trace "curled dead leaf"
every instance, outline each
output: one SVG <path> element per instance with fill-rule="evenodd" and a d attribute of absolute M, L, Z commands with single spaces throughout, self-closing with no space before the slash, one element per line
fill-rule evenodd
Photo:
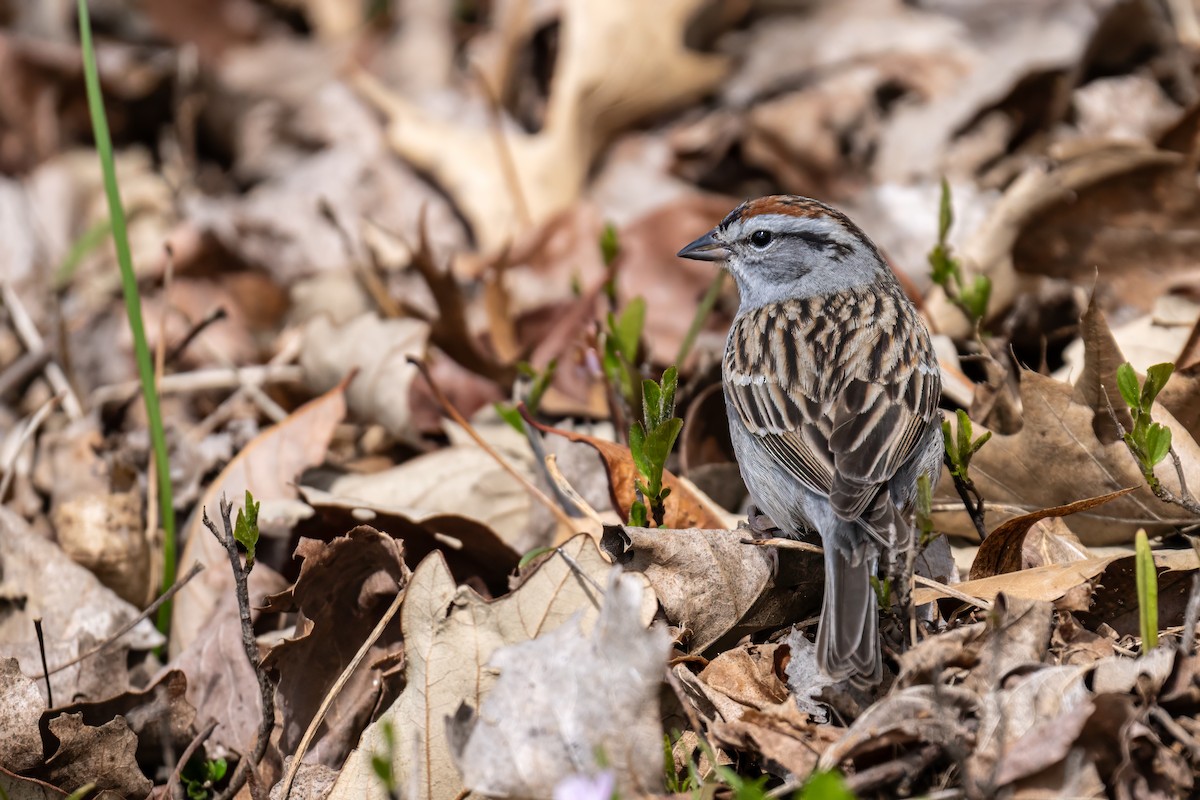
<path fill-rule="evenodd" d="M 1133 491 L 1138 487 L 1131 487 L 1096 497 L 1081 500 L 1061 506 L 1041 510 L 1009 519 L 993 530 L 981 544 L 972 564 L 969 578 L 973 580 L 1023 569 L 1022 551 L 1025 538 L 1036 522 L 1052 517 L 1061 517 L 1094 508 Z"/>

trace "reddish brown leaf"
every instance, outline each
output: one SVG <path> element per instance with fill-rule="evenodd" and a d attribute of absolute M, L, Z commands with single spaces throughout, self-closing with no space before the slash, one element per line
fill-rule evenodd
<path fill-rule="evenodd" d="M 1007 520 L 991 532 L 981 544 L 971 567 L 969 578 L 975 580 L 1022 569 L 1022 547 L 1027 535 L 1036 522 L 1051 517 L 1060 517 L 1091 509 L 1134 491 L 1138 487 L 1130 487 L 1103 495 L 1081 500 L 1068 504 L 1040 510 Z"/>

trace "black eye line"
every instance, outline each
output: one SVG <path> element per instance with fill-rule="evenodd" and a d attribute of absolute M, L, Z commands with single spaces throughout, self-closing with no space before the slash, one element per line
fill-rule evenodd
<path fill-rule="evenodd" d="M 807 242 L 815 246 L 828 247 L 839 247 L 840 245 L 831 237 L 816 233 L 805 231 L 768 231 L 772 242 L 779 239 L 786 238 L 796 238 Z M 762 229 L 757 229 L 751 232 L 750 236 Z"/>

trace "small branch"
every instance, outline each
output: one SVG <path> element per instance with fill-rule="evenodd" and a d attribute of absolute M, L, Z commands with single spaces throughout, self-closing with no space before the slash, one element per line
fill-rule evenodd
<path fill-rule="evenodd" d="M 213 800 L 231 800 L 240 790 L 263 757 L 269 744 L 274 727 L 274 688 L 259 659 L 252 624 L 248 585 L 249 567 L 244 566 L 233 534 L 232 505 L 223 495 L 220 501 L 220 512 L 225 532 L 221 533 L 203 510 L 202 522 L 226 550 L 234 576 L 241 626 L 242 643 L 247 658 L 256 675 L 259 687 L 262 715 L 253 754 L 241 758 L 228 786 Z"/>
<path fill-rule="evenodd" d="M 196 736 L 189 744 L 182 754 L 171 773 L 166 788 L 165 794 L 175 800 L 188 800 L 185 792 L 179 781 L 181 772 L 194 754 L 211 735 L 218 725 L 218 721 L 213 720 L 202 730 Z"/>
<path fill-rule="evenodd" d="M 433 379 L 426 364 L 418 359 L 408 357 L 409 363 L 416 367 L 428 385 L 436 400 L 451 419 L 463 428 L 473 440 L 507 472 L 521 484 L 531 496 L 549 510 L 560 524 L 573 531 L 579 527 L 580 522 L 569 517 L 558 504 L 553 501 L 524 475 L 513 466 L 481 436 L 453 405 Z"/>
<path fill-rule="evenodd" d="M 776 538 L 754 539 L 747 538 L 739 540 L 741 544 L 749 545 L 759 547 L 775 547 L 781 549 L 789 549 L 820 554 L 825 553 L 822 547 L 807 542 L 785 538 Z"/>
<path fill-rule="evenodd" d="M 0 481 L 0 503 L 3 503 L 15 474 L 16 462 L 25 446 L 35 434 L 51 411 L 58 406 L 63 399 L 63 395 L 59 394 L 49 399 L 35 412 L 21 431 L 15 447 L 9 452 L 9 457 L 0 467 L 4 474 Z"/>
<path fill-rule="evenodd" d="M 993 606 L 989 602 L 962 592 L 952 587 L 929 578 L 913 574 L 913 583 L 939 591 L 943 594 L 979 608 L 989 612 Z"/>
<path fill-rule="evenodd" d="M 544 464 L 552 485 L 557 489 L 558 493 L 574 506 L 584 516 L 590 519 L 599 529 L 603 529 L 604 523 L 598 512 L 588 503 L 570 483 L 562 473 L 557 463 L 557 458 L 555 454 L 544 455 Z M 531 426 L 526 426 L 527 431 L 537 431 Z"/>
<path fill-rule="evenodd" d="M 944 462 L 949 470 L 955 486 L 964 507 L 969 515 L 981 541 L 986 538 L 985 514 L 984 499 L 969 477 L 964 478 L 956 474 L 948 452 L 943 454 Z"/>
<path fill-rule="evenodd" d="M 305 374 L 301 366 L 290 364 L 269 365 L 234 368 L 211 368 L 162 376 L 159 389 L 161 395 L 182 394 L 204 391 L 241 388 L 245 386 L 258 386 L 283 383 L 301 384 Z M 129 381 L 124 383 L 99 387 L 89 396 L 94 406 L 116 401 L 124 401 L 129 395 L 140 391 L 140 384 L 136 381 Z"/>
<path fill-rule="evenodd" d="M 120 629 L 92 649 L 49 671 L 46 676 L 55 674 L 79 663 L 103 651 L 116 642 L 140 622 L 152 616 L 163 605 L 171 600 L 177 592 L 181 589 L 205 568 L 200 562 L 196 562 L 187 573 L 175 582 L 171 587 L 152 603 Z"/>
<path fill-rule="evenodd" d="M 406 594 L 406 587 L 401 585 L 389 607 L 325 696 L 305 732 L 297 748 L 283 781 L 282 800 L 288 799 L 297 772 L 304 756 L 331 705 L 349 679 L 399 610 Z"/>
<path fill-rule="evenodd" d="M 45 343 L 19 296 L 7 282 L 0 282 L 0 302 L 8 309 L 13 327 L 28 353 L 46 350 Z M 63 408 L 73 421 L 83 418 L 83 410 L 62 368 L 56 361 L 50 360 L 45 366 L 44 373 L 55 393 L 63 396 Z"/>

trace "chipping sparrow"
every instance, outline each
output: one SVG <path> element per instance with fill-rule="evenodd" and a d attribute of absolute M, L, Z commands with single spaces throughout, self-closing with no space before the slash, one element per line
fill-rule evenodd
<path fill-rule="evenodd" d="M 876 684 L 882 676 L 876 602 L 871 583 L 882 548 L 898 549 L 909 546 L 909 527 L 905 518 L 915 499 L 917 476 L 928 473 L 932 482 L 939 478 L 943 447 L 939 423 L 940 372 L 927 329 L 872 241 L 845 215 L 817 201 L 797 196 L 770 196 L 744 202 L 711 231 L 680 250 L 679 257 L 724 262 L 738 284 L 741 304 L 728 336 L 723 365 L 724 392 L 734 450 L 753 503 L 790 536 L 814 528 L 823 539 L 826 584 L 817 640 L 817 663 L 830 678 Z"/>

